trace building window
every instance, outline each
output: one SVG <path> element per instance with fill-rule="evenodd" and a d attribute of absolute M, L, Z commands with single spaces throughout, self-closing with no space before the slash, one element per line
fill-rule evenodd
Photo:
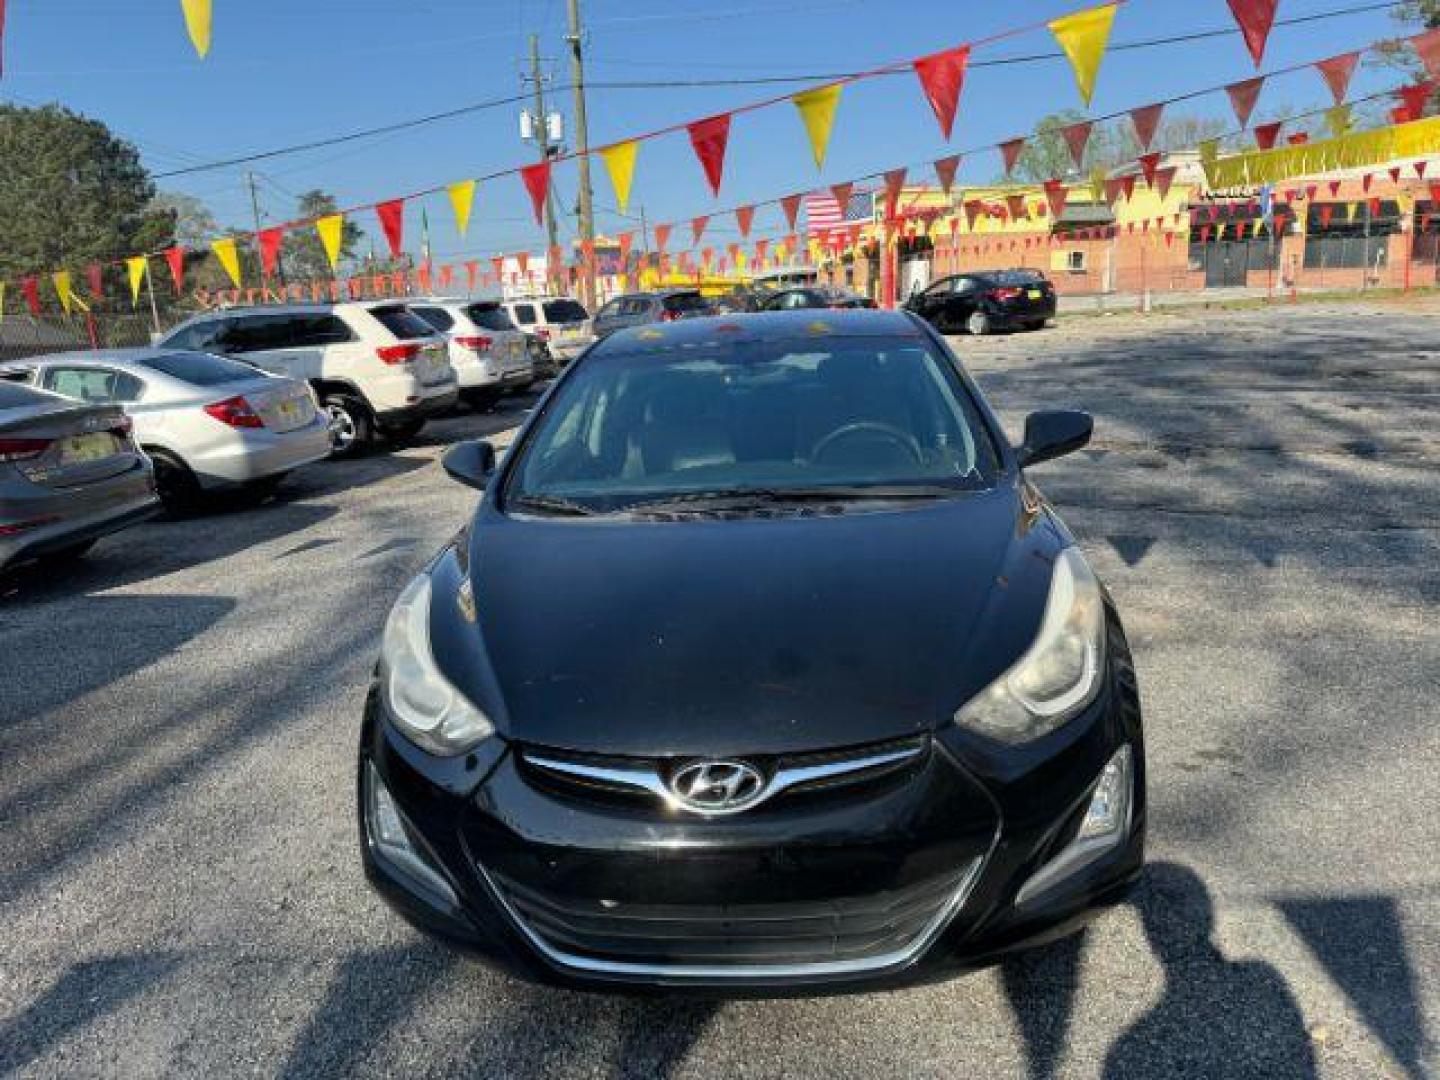
<path fill-rule="evenodd" d="M 1076 249 L 1065 252 L 1065 269 L 1071 273 L 1084 273 L 1087 269 L 1087 261 L 1086 252 L 1082 249 Z"/>

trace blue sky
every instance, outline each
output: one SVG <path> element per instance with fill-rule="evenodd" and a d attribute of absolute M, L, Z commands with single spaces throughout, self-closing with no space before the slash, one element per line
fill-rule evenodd
<path fill-rule="evenodd" d="M 138 144 L 154 172 L 398 121 L 518 92 L 529 32 L 537 32 L 557 82 L 569 82 L 564 50 L 565 0 L 215 0 L 214 45 L 208 61 L 194 57 L 175 0 L 10 0 L 2 99 L 27 104 L 54 101 L 103 120 Z M 997 4 L 986 0 L 799 0 L 780 4 L 754 0 L 583 0 L 591 82 L 706 79 L 852 71 L 906 58 L 1047 19 L 1084 5 L 1073 0 Z M 650 220 L 677 220 L 1025 134 L 1047 112 L 1080 105 L 1068 66 L 1056 60 L 971 69 L 952 142 L 946 145 L 912 75 L 870 80 L 845 89 L 824 173 L 816 173 L 796 111 L 787 105 L 741 116 L 734 123 L 721 199 L 712 199 L 683 134 L 645 143 L 640 150 L 630 211 L 643 204 Z M 296 192 L 320 186 L 351 206 L 532 161 L 518 137 L 516 104 L 398 133 L 256 164 L 267 219 L 290 218 Z M 1251 75 L 1255 71 L 1237 34 L 1212 40 L 1111 53 L 1104 63 L 1091 113 L 1100 115 Z M 593 145 L 806 86 L 592 89 L 588 100 Z M 543 247 L 518 178 L 481 185 L 468 240 L 456 236 L 443 193 L 426 201 L 437 259 Z M 1275 30 L 1266 55 L 1266 70 L 1343 52 L 1397 32 L 1388 12 L 1376 11 Z M 1233 26 L 1225 0 L 1130 0 L 1119 11 L 1111 44 Z M 249 202 L 240 167 L 158 181 L 163 188 L 202 197 L 223 224 L 249 228 Z M 1316 108 L 1329 99 L 1318 73 L 1304 71 L 1269 81 L 1259 107 Z M 1044 29 L 976 50 L 975 62 L 1054 49 Z M 594 184 L 602 231 L 624 229 L 598 159 Z M 1282 0 L 1281 19 L 1356 5 L 1364 0 Z M 1362 65 L 1351 87 L 1354 96 L 1398 83 L 1394 72 Z M 993 151 L 970 158 L 961 179 L 989 180 L 999 170 Z M 1188 113 L 1229 115 L 1220 93 L 1183 106 Z M 573 204 L 576 168 L 570 163 L 555 173 L 561 199 Z M 779 210 L 761 210 L 756 232 L 777 228 Z M 419 208 L 407 213 L 407 242 L 418 237 Z M 367 212 L 357 220 L 378 241 L 379 227 Z M 724 221 L 710 235 L 722 241 L 734 221 Z"/>

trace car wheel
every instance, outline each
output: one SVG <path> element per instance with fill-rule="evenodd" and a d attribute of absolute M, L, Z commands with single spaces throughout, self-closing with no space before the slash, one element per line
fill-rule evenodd
<path fill-rule="evenodd" d="M 1025 329 L 1029 331 L 1037 331 L 1043 328 L 1046 324 L 1046 320 L 1039 320 L 1027 323 Z"/>
<path fill-rule="evenodd" d="M 251 505 L 257 505 L 266 501 L 275 496 L 281 484 L 289 473 L 280 473 L 246 483 L 241 490 L 241 497 L 243 502 Z"/>
<path fill-rule="evenodd" d="M 164 508 L 172 514 L 181 513 L 194 508 L 201 496 L 201 487 L 194 474 L 187 465 L 177 457 L 164 450 L 147 448 L 146 453 L 152 458 L 157 492 Z"/>
<path fill-rule="evenodd" d="M 459 395 L 471 409 L 477 412 L 485 412 L 491 410 L 498 401 L 500 396 L 499 392 L 488 388 L 462 390 Z"/>
<path fill-rule="evenodd" d="M 424 419 L 407 421 L 400 424 L 388 425 L 383 428 L 383 433 L 391 442 L 403 444 L 414 438 L 422 430 L 426 423 Z"/>
<path fill-rule="evenodd" d="M 983 311 L 978 310 L 971 313 L 966 323 L 966 328 L 972 336 L 984 336 L 990 332 L 990 319 Z"/>
<path fill-rule="evenodd" d="M 327 415 L 333 457 L 342 458 L 355 456 L 362 452 L 372 439 L 373 427 L 368 410 L 362 401 L 355 396 L 342 394 L 329 394 L 324 397 L 322 406 Z"/>
<path fill-rule="evenodd" d="M 50 551 L 39 557 L 38 562 L 47 566 L 60 566 L 78 560 L 86 555 L 96 543 L 98 538 L 93 538 Z"/>

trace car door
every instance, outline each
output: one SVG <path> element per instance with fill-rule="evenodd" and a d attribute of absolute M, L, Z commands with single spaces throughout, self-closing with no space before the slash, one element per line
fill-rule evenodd
<path fill-rule="evenodd" d="M 948 277 L 934 283 L 917 294 L 911 302 L 911 309 L 928 321 L 935 321 L 942 313 L 958 279 L 954 277 Z"/>
<path fill-rule="evenodd" d="M 305 313 L 251 314 L 237 318 L 222 340 L 227 355 L 271 373 L 309 380 L 321 378 L 325 374 L 325 349 L 357 340 L 356 336 L 345 323 L 333 314 L 323 312 Z"/>
<path fill-rule="evenodd" d="M 592 330 L 597 339 L 605 336 L 612 332 L 623 301 L 619 299 L 615 299 L 602 306 L 596 314 L 592 322 Z"/>

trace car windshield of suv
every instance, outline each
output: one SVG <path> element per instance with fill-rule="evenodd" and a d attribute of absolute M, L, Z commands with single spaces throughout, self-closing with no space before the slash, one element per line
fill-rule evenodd
<path fill-rule="evenodd" d="M 466 308 L 466 314 L 478 328 L 493 331 L 511 331 L 517 329 L 507 313 L 498 303 L 474 303 Z"/>
<path fill-rule="evenodd" d="M 255 380 L 264 376 L 256 368 L 209 354 L 193 352 L 178 352 L 147 358 L 142 362 L 144 366 L 181 381 L 198 386 L 222 385 L 226 383 Z"/>
<path fill-rule="evenodd" d="M 504 494 L 506 508 L 529 512 L 577 515 L 650 509 L 685 512 L 725 503 L 945 498 L 989 485 L 997 469 L 996 453 L 974 403 L 950 361 L 918 336 L 699 341 L 679 347 L 602 346 L 560 385 L 523 447 Z"/>
<path fill-rule="evenodd" d="M 387 328 L 400 341 L 433 336 L 436 332 L 428 323 L 406 307 L 395 305 L 371 308 L 369 313 Z"/>
<path fill-rule="evenodd" d="M 580 322 L 588 318 L 588 314 L 583 306 L 573 299 L 546 300 L 542 305 L 545 319 L 548 324 Z"/>

